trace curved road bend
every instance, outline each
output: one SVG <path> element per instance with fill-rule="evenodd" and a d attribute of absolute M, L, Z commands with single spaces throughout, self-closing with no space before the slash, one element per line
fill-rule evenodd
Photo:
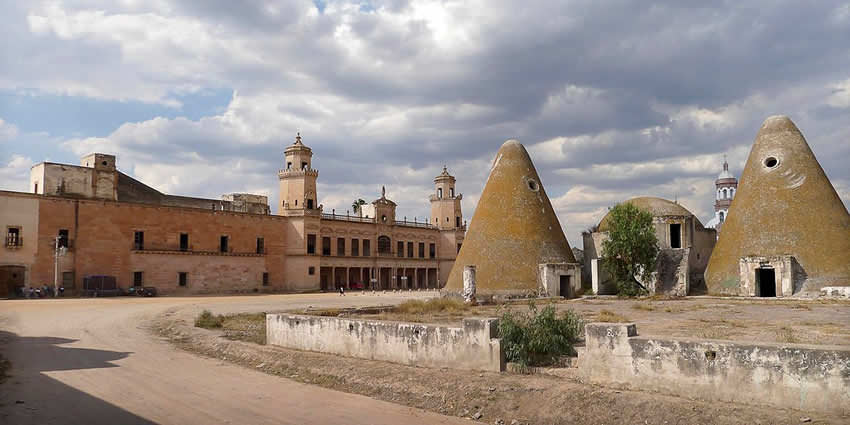
<path fill-rule="evenodd" d="M 385 424 L 469 424 L 468 420 L 440 415 L 365 397 L 303 384 L 213 359 L 199 357 L 176 348 L 142 328 L 153 318 L 174 306 L 193 313 L 207 307 L 215 313 L 243 311 L 271 311 L 312 306 L 374 305 L 400 302 L 402 298 L 390 296 L 338 296 L 329 294 L 226 297 L 74 299 L 44 300 L 0 300 L 0 350 L 12 363 L 11 376 L 0 387 L 0 423 L 7 424 Z"/>

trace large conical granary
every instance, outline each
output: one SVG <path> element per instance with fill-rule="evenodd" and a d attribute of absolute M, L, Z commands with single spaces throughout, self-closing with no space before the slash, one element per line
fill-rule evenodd
<path fill-rule="evenodd" d="M 535 168 L 524 146 L 516 140 L 509 140 L 503 144 L 497 153 L 480 199 L 477 205 L 462 247 L 452 269 L 445 288 L 447 292 L 458 293 L 463 289 L 463 266 L 472 265 L 476 266 L 477 295 L 482 296 L 537 296 L 541 289 L 538 280 L 539 265 L 549 263 L 575 263 L 574 256 Z"/>
<path fill-rule="evenodd" d="M 823 286 L 850 286 L 850 215 L 814 155 L 800 131 L 787 116 L 773 116 L 765 120 L 755 140 L 742 175 L 738 190 L 706 271 L 706 280 L 709 293 L 749 296 L 788 296 L 802 292 L 816 291 Z"/>

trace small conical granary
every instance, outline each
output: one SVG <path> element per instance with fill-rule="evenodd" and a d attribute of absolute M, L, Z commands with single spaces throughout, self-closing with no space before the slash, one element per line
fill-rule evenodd
<path fill-rule="evenodd" d="M 473 264 L 476 268 L 476 293 L 480 296 L 534 296 L 539 294 L 538 271 L 540 264 L 553 263 L 575 263 L 574 256 L 535 168 L 524 146 L 516 140 L 509 140 L 502 145 L 496 156 L 460 251 L 449 276 L 445 289 L 449 293 L 460 293 L 463 288 L 463 267 Z"/>
<path fill-rule="evenodd" d="M 747 296 L 788 296 L 802 292 L 816 291 L 823 286 L 850 286 L 850 215 L 814 155 L 800 131 L 787 116 L 773 116 L 765 120 L 756 138 L 741 177 L 739 186 L 707 268 L 706 283 L 710 294 L 729 294 Z"/>

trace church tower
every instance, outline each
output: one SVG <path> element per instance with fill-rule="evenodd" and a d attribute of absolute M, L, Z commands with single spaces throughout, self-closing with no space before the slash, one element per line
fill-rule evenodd
<path fill-rule="evenodd" d="M 728 171 L 728 163 L 724 156 L 723 170 L 718 176 L 715 182 L 716 189 L 715 212 L 715 217 L 709 222 L 707 227 L 711 227 L 720 232 L 722 226 L 728 216 L 729 208 L 737 190 L 738 184 L 738 180 Z"/>
<path fill-rule="evenodd" d="M 318 209 L 316 187 L 318 171 L 313 169 L 311 164 L 312 158 L 312 150 L 303 143 L 299 132 L 296 136 L 294 143 L 285 149 L 285 168 L 279 171 L 280 193 L 279 215 L 302 215 L 307 211 Z"/>
<path fill-rule="evenodd" d="M 431 208 L 431 224 L 441 230 L 451 230 L 463 228 L 463 220 L 461 206 L 462 194 L 455 193 L 455 185 L 456 179 L 448 173 L 447 168 L 444 166 L 441 174 L 434 178 L 435 188 L 435 193 L 430 196 Z"/>

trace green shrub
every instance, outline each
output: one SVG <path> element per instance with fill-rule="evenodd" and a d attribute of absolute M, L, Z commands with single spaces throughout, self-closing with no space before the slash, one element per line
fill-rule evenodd
<path fill-rule="evenodd" d="M 208 310 L 204 310 L 195 318 L 195 326 L 197 327 L 209 329 L 216 328 L 221 328 L 223 324 L 224 320 L 224 316 L 220 315 L 215 315 Z"/>
<path fill-rule="evenodd" d="M 505 311 L 501 316 L 499 324 L 499 334 L 504 348 L 507 361 L 518 363 L 523 366 L 551 364 L 559 356 L 576 354 L 573 346 L 583 333 L 583 322 L 579 315 L 569 309 L 559 316 L 553 305 L 549 305 L 539 311 L 536 306 L 531 303 L 528 312 Z"/>

